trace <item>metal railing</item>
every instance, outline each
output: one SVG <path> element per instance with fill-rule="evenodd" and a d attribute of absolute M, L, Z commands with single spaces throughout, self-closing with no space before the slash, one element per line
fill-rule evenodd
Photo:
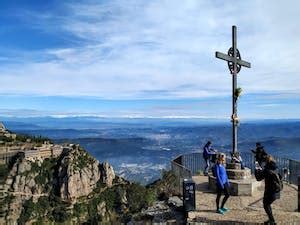
<path fill-rule="evenodd" d="M 300 174 L 300 162 L 282 157 L 274 156 L 273 157 L 274 159 L 278 168 L 278 172 L 283 176 L 284 180 L 291 184 L 298 185 L 297 181 L 298 177 Z M 241 153 L 245 166 L 251 169 L 251 172 L 254 173 L 255 167 L 255 159 L 254 154 L 250 153 L 251 152 L 247 152 L 245 153 Z"/>
<path fill-rule="evenodd" d="M 192 173 L 189 169 L 182 165 L 182 156 L 180 156 L 171 161 L 171 168 L 172 172 L 176 175 L 177 181 L 177 185 L 175 185 L 179 188 L 175 191 L 177 191 L 177 194 L 181 195 L 182 193 L 182 187 L 183 179 L 191 179 L 193 174 Z"/>
<path fill-rule="evenodd" d="M 175 159 L 171 161 L 171 168 L 172 170 L 178 178 L 178 182 L 182 182 L 183 179 L 188 179 L 195 175 L 199 174 L 203 171 L 205 166 L 205 162 L 202 156 L 202 152 L 193 152 L 191 153 L 183 154 L 179 156 Z M 298 176 L 300 176 L 300 162 L 298 161 L 280 157 L 275 156 L 273 157 L 276 162 L 277 167 L 279 172 L 287 182 L 298 186 Z M 250 152 L 241 152 L 241 156 L 243 160 L 244 165 L 251 169 L 252 173 L 254 173 L 255 167 L 255 159 L 254 155 Z M 230 156 L 226 158 L 230 161 Z M 226 153 L 226 155 L 230 155 L 230 153 Z M 286 172 L 286 174 L 283 173 Z"/>

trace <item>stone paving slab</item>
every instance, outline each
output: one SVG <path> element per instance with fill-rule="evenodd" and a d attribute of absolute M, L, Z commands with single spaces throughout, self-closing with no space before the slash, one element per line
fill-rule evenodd
<path fill-rule="evenodd" d="M 190 212 L 188 216 L 190 222 L 199 222 L 196 224 L 203 224 L 207 223 L 212 224 L 261 224 L 268 219 L 264 211 L 262 202 L 264 187 L 261 187 L 255 195 L 251 196 L 231 196 L 226 204 L 226 207 L 230 208 L 230 211 L 224 215 L 216 214 L 216 202 L 215 204 L 216 194 L 208 189 L 208 177 L 201 176 L 192 177 L 196 184 L 196 211 Z M 297 212 L 298 203 L 297 202 L 297 188 L 294 186 L 285 184 L 282 192 L 281 193 L 281 198 L 277 200 L 272 204 L 273 214 L 278 223 L 276 224 L 300 224 L 300 213 Z"/>

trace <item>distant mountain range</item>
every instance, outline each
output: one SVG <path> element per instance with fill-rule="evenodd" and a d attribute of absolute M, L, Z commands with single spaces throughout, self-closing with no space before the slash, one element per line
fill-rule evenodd
<path fill-rule="evenodd" d="M 229 121 L 216 120 L 186 119 L 116 119 L 87 117 L 73 118 L 50 118 L 1 118 L 6 127 L 14 132 L 35 135 L 40 135 L 48 137 L 59 143 L 66 142 L 79 143 L 100 161 L 107 161 L 112 164 L 118 174 L 126 178 L 144 183 L 150 182 L 159 176 L 162 168 L 168 168 L 170 164 L 170 160 L 180 154 L 197 151 L 202 151 L 202 147 L 208 140 L 212 140 L 215 147 L 221 151 L 227 151 L 231 149 L 231 125 Z M 248 152 L 255 147 L 255 142 L 261 142 L 269 153 L 279 156 L 300 160 L 300 120 L 262 120 L 260 121 L 249 121 L 242 123 L 239 127 L 239 141 L 238 146 L 240 152 Z"/>

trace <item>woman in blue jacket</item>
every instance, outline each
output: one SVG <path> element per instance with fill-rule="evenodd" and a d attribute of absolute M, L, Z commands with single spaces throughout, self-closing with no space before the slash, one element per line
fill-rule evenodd
<path fill-rule="evenodd" d="M 215 173 L 217 184 L 217 197 L 216 199 L 217 213 L 224 214 L 227 210 L 228 212 L 228 208 L 224 207 L 224 206 L 230 195 L 229 194 L 229 183 L 225 167 L 224 168 L 225 160 L 225 155 L 222 154 L 218 156 L 217 162 L 214 168 L 215 169 Z M 218 206 L 220 206 L 219 204 L 222 193 L 223 192 L 225 196 L 224 197 L 222 201 L 221 207 Z"/>

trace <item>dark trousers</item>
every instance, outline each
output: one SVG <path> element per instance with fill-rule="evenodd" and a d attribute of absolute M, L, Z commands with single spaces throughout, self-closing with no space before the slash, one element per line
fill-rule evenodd
<path fill-rule="evenodd" d="M 268 216 L 270 222 L 274 224 L 275 222 L 275 220 L 273 216 L 272 211 L 271 204 L 276 200 L 276 196 L 270 195 L 272 196 L 264 196 L 263 200 L 263 204 L 264 208 L 265 211 Z"/>
<path fill-rule="evenodd" d="M 204 170 L 204 174 L 207 175 L 209 171 L 210 165 L 210 158 L 204 158 L 206 165 Z"/>
<path fill-rule="evenodd" d="M 229 186 L 227 182 L 226 184 L 225 182 L 224 187 L 223 189 L 217 185 L 217 196 L 216 201 L 217 211 L 219 208 L 219 204 L 222 193 L 223 192 L 225 196 L 224 197 L 222 201 L 221 208 L 223 208 L 230 195 L 229 194 Z"/>
<path fill-rule="evenodd" d="M 240 162 L 241 166 L 241 169 L 245 169 L 244 163 L 242 161 Z"/>

